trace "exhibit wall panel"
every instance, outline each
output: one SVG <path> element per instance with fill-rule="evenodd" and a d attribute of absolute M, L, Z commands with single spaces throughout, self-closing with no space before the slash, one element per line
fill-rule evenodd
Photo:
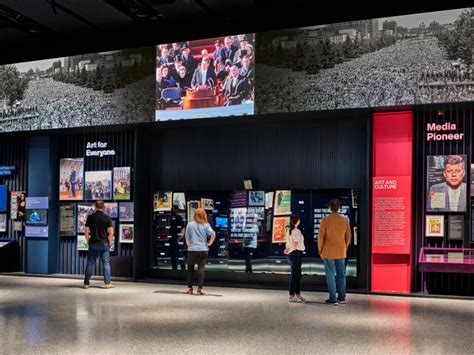
<path fill-rule="evenodd" d="M 244 120 L 227 124 L 202 125 L 184 128 L 154 129 L 152 141 L 151 177 L 153 191 L 218 191 L 239 190 L 243 188 L 242 180 L 251 176 L 255 181 L 254 189 L 269 191 L 283 189 L 300 190 L 309 189 L 360 188 L 360 259 L 361 271 L 358 277 L 358 288 L 366 288 L 366 277 L 368 230 L 368 151 L 370 144 L 368 137 L 369 111 L 356 110 L 349 112 L 318 112 L 294 114 L 262 121 L 252 120 Z M 224 280 L 234 278 L 223 274 Z M 284 282 L 284 276 L 274 276 Z"/>
<path fill-rule="evenodd" d="M 77 158 L 84 157 L 84 171 L 112 171 L 114 167 L 131 167 L 133 177 L 134 161 L 135 157 L 134 152 L 134 140 L 135 134 L 133 130 L 117 131 L 112 132 L 94 131 L 88 131 L 81 134 L 71 134 L 59 136 L 58 149 L 58 159 L 67 158 Z M 59 250 L 59 263 L 58 272 L 65 274 L 80 274 L 84 273 L 87 257 L 87 252 L 77 250 L 77 236 L 60 237 Z M 93 143 L 98 142 L 107 143 L 107 150 L 114 150 L 116 155 L 96 156 L 86 157 L 86 148 L 88 143 Z M 115 255 L 119 257 L 133 257 L 133 243 L 124 244 L 116 243 L 116 248 Z M 116 220 L 115 239 L 119 239 L 117 234 L 120 221 Z M 96 274 L 102 274 L 101 267 L 97 261 L 96 270 Z M 131 201 L 133 201 L 133 188 L 132 190 Z M 88 201 L 85 203 L 93 203 L 93 201 Z"/>
<path fill-rule="evenodd" d="M 28 166 L 27 162 L 28 148 L 28 140 L 24 137 L 18 137 L 12 136 L 10 137 L 3 137 L 0 141 L 0 165 L 5 166 L 14 166 L 16 169 L 14 173 L 10 176 L 0 176 L 0 185 L 7 185 L 7 191 L 26 191 L 27 187 L 27 176 Z M 13 220 L 7 217 L 7 233 L 0 234 L 0 241 L 6 239 L 15 239 L 18 243 L 20 247 L 20 251 L 21 261 L 20 260 L 21 271 L 24 271 L 25 247 L 24 238 L 22 232 L 17 232 L 13 231 Z M 10 206 L 10 193 L 7 196 L 7 206 Z"/>
<path fill-rule="evenodd" d="M 440 248 L 474 248 L 471 219 L 472 215 L 472 176 L 471 165 L 473 161 L 473 148 L 472 144 L 474 124 L 474 104 L 470 102 L 454 104 L 443 104 L 419 107 L 414 111 L 415 125 L 415 155 L 414 168 L 415 173 L 414 186 L 416 191 L 414 209 L 415 220 L 414 228 L 416 232 L 414 259 L 415 263 L 418 263 L 421 247 Z M 440 211 L 434 212 L 427 212 L 428 156 L 447 156 L 449 155 L 460 155 L 466 159 L 465 166 L 466 200 L 465 211 L 453 212 Z M 473 274 L 465 273 L 439 272 L 430 272 L 423 274 L 416 271 L 414 285 L 417 291 L 424 291 L 437 294 L 474 295 L 474 279 Z M 428 214 L 444 216 L 444 237 L 438 238 L 433 237 L 425 238 L 425 216 Z M 463 240 L 450 240 L 448 236 L 448 218 L 450 215 L 464 216 Z M 449 137 L 428 137 L 428 133 L 445 134 L 464 134 L 456 139 L 449 139 Z M 442 125 L 447 123 L 451 125 L 444 130 L 434 131 L 428 129 L 428 124 Z"/>

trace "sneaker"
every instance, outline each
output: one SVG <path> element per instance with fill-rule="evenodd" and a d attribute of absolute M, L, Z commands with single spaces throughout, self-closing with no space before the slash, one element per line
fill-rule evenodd
<path fill-rule="evenodd" d="M 111 284 L 105 284 L 104 287 L 106 289 L 110 289 L 115 287 Z"/>
<path fill-rule="evenodd" d="M 84 284 L 83 287 L 85 289 L 87 289 L 91 286 L 88 284 Z"/>
<path fill-rule="evenodd" d="M 340 300 L 339 298 L 338 301 L 337 299 L 338 304 L 342 304 L 342 305 L 346 304 L 346 303 L 345 299 Z"/>
<path fill-rule="evenodd" d="M 305 302 L 303 301 L 299 298 L 295 296 L 289 296 L 288 302 L 293 303 L 300 303 Z"/>
<path fill-rule="evenodd" d="M 305 302 L 307 300 L 305 298 L 300 295 L 296 295 L 295 297 L 299 299 L 301 302 Z"/>
<path fill-rule="evenodd" d="M 326 304 L 338 305 L 338 301 L 329 299 L 328 299 L 326 300 L 325 301 Z"/>

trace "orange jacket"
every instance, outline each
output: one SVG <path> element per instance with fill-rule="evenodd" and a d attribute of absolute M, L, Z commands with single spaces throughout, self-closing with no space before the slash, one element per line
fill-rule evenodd
<path fill-rule="evenodd" d="M 336 213 L 332 213 L 321 221 L 318 238 L 318 251 L 322 259 L 339 259 L 346 258 L 347 250 L 350 243 L 351 236 L 350 225 L 349 221 L 344 217 Z"/>

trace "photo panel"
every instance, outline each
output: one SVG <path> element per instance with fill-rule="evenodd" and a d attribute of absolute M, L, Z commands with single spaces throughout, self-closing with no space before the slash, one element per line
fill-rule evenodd
<path fill-rule="evenodd" d="M 466 169 L 467 155 L 437 155 L 427 157 L 427 201 L 426 210 L 429 212 L 465 212 L 467 200 L 467 184 Z"/>
<path fill-rule="evenodd" d="M 131 167 L 117 167 L 113 169 L 113 187 L 114 185 L 113 194 L 113 200 L 130 200 L 131 196 Z"/>
<path fill-rule="evenodd" d="M 70 200 L 79 201 L 83 200 L 83 187 L 84 165 L 84 158 L 66 158 L 60 159 L 59 196 L 60 200 L 66 201 Z"/>
<path fill-rule="evenodd" d="M 173 194 L 173 205 L 177 206 L 179 210 L 183 211 L 186 210 L 186 206 L 185 193 L 175 192 Z"/>
<path fill-rule="evenodd" d="M 132 224 L 120 224 L 119 227 L 119 242 L 122 243 L 133 243 L 134 241 L 134 225 Z"/>
<path fill-rule="evenodd" d="M 133 222 L 134 220 L 134 202 L 120 202 L 119 205 L 119 218 L 120 222 Z"/>
<path fill-rule="evenodd" d="M 282 217 L 274 217 L 273 221 L 272 236 L 272 243 L 285 243 L 285 239 L 286 233 L 289 228 L 290 224 L 290 218 L 289 216 L 286 216 Z"/>
<path fill-rule="evenodd" d="M 275 190 L 274 201 L 274 215 L 282 215 L 291 214 L 291 190 L 277 190 L 276 192 Z"/>
<path fill-rule="evenodd" d="M 221 37 L 158 45 L 156 49 L 156 121 L 232 116 L 254 115 L 255 41 L 255 33 L 232 35 Z"/>
<path fill-rule="evenodd" d="M 154 194 L 154 212 L 165 211 L 170 211 L 172 207 L 173 197 L 173 193 L 171 192 L 165 192 L 161 191 Z"/>
<path fill-rule="evenodd" d="M 107 51 L 96 53 L 79 54 L 63 57 L 11 64 L 3 67 L 0 78 L 5 87 L 0 96 L 6 99 L 6 103 L 0 110 L 3 119 L 0 122 L 0 131 L 24 131 L 123 124 L 141 122 L 152 122 L 154 118 L 154 95 L 155 85 L 154 74 L 155 46 Z"/>
<path fill-rule="evenodd" d="M 84 191 L 85 195 L 85 200 L 89 201 L 96 200 L 112 200 L 112 175 L 111 171 L 85 171 L 85 187 Z"/>
<path fill-rule="evenodd" d="M 94 204 L 79 203 L 77 206 L 77 233 L 80 234 L 84 234 L 85 232 L 85 226 L 87 219 L 88 216 L 95 212 L 95 209 Z"/>

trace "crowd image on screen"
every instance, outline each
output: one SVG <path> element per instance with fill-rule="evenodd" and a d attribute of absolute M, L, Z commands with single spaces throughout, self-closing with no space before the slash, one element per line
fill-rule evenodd
<path fill-rule="evenodd" d="M 0 66 L 0 81 L 4 84 L 0 88 L 0 131 L 13 131 L 105 125 L 146 121 L 151 121 L 153 117 L 153 95 L 148 94 L 153 91 L 154 80 L 152 76 L 154 64 L 152 49 L 132 49 L 128 50 L 87 54 L 41 61 Z"/>
<path fill-rule="evenodd" d="M 218 106 L 228 106 L 254 101 L 254 35 L 245 34 L 210 39 L 168 44 L 157 45 L 157 58 L 156 81 L 157 94 L 156 106 L 157 110 L 167 109 L 170 105 L 176 107 L 183 107 L 183 99 L 188 91 L 215 90 L 220 101 Z"/>
<path fill-rule="evenodd" d="M 444 20 L 444 12 L 435 13 L 428 26 L 414 15 L 410 20 L 421 23 L 406 29 L 394 20 L 394 30 L 381 29 L 368 33 L 373 20 L 323 26 L 309 30 L 302 29 L 264 34 L 265 38 L 258 38 L 259 50 L 255 88 L 257 94 L 256 113 L 296 112 L 300 111 L 325 110 L 469 101 L 474 100 L 474 82 L 472 46 L 471 38 L 473 9 L 460 9 L 457 19 Z M 365 25 L 360 30 L 361 23 Z"/>

